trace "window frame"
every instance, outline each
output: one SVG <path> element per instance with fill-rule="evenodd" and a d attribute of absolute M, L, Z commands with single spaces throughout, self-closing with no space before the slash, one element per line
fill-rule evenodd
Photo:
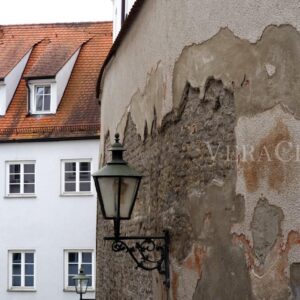
<path fill-rule="evenodd" d="M 20 197 L 24 198 L 29 197 L 29 198 L 36 197 L 36 161 L 34 160 L 22 160 L 18 161 L 6 161 L 6 197 L 11 198 L 20 198 Z M 20 165 L 20 193 L 10 193 L 10 174 L 11 176 L 10 170 L 10 166 L 15 164 L 16 165 Z M 24 174 L 25 176 L 24 169 L 24 165 L 26 165 L 27 164 L 33 164 L 34 166 L 34 173 L 26 173 L 29 174 L 34 174 L 34 183 L 33 181 L 34 189 L 34 193 L 25 193 L 24 190 L 24 184 L 25 186 L 24 179 Z"/>
<path fill-rule="evenodd" d="M 38 80 L 31 80 L 28 82 L 28 86 L 30 93 L 30 97 L 29 110 L 29 114 L 36 115 L 45 115 L 54 114 L 56 113 L 57 105 L 56 100 L 57 102 L 57 85 L 55 79 L 40 79 Z M 43 86 L 50 86 L 50 110 L 44 111 L 37 111 L 36 108 L 36 88 Z"/>
<path fill-rule="evenodd" d="M 8 291 L 23 291 L 32 292 L 36 291 L 36 283 L 37 279 L 36 268 L 36 251 L 34 250 L 14 249 L 16 250 L 8 250 L 8 265 L 9 263 L 8 270 Z M 13 268 L 13 254 L 15 253 L 21 253 L 21 286 L 13 286 L 12 284 L 12 280 L 13 272 L 12 274 Z M 33 286 L 25 286 L 25 254 L 28 253 L 32 253 L 33 255 L 33 282 Z"/>
<path fill-rule="evenodd" d="M 34 96 L 33 106 L 34 104 L 34 110 L 36 114 L 47 114 L 51 113 L 52 91 L 52 87 L 51 83 L 40 83 L 38 84 L 34 84 L 33 86 L 34 94 L 33 98 Z M 47 87 L 51 88 L 50 89 L 50 94 L 47 94 L 43 93 L 43 107 L 44 105 L 45 95 L 49 95 L 50 97 L 49 110 L 37 110 L 37 89 L 42 87 L 45 89 Z"/>
<path fill-rule="evenodd" d="M 64 252 L 64 291 L 74 291 L 75 293 L 75 286 L 69 286 L 68 283 L 69 272 L 68 271 L 68 263 L 69 265 L 68 254 L 74 252 L 79 253 L 78 258 L 78 272 L 82 262 L 82 253 L 87 252 L 91 253 L 92 255 L 92 264 L 91 262 L 92 268 L 92 275 L 91 273 L 92 278 L 91 287 L 90 285 L 87 289 L 88 292 L 94 292 L 95 290 L 95 281 L 96 283 L 95 276 L 96 272 L 95 271 L 96 264 L 95 257 L 95 251 L 92 249 L 65 249 Z"/>
<path fill-rule="evenodd" d="M 93 195 L 92 174 L 92 161 L 91 157 L 86 159 L 62 159 L 61 162 L 61 195 L 64 196 L 80 196 L 85 195 L 90 196 L 88 195 Z M 65 163 L 76 163 L 76 167 L 75 176 L 76 176 L 75 181 L 75 191 L 65 191 Z M 81 162 L 85 162 L 90 164 L 90 190 L 88 191 L 80 191 L 80 173 L 79 166 Z"/>

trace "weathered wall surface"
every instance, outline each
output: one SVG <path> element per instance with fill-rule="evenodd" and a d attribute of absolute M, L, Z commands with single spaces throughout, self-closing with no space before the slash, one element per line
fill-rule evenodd
<path fill-rule="evenodd" d="M 111 253 L 110 245 L 102 243 L 102 238 L 112 225 L 98 218 L 98 299 L 236 299 L 273 300 L 300 299 L 300 165 L 300 76 L 300 1 L 226 1 L 226 6 L 216 1 L 155 1 L 147 1 L 134 25 L 108 68 L 103 82 L 102 105 L 102 135 L 107 136 L 105 149 L 116 130 L 122 135 L 127 150 L 126 159 L 145 175 L 133 219 L 124 231 L 129 234 L 160 232 L 164 227 L 171 230 L 171 287 L 168 298 L 159 275 L 135 271 L 128 257 Z"/>
<path fill-rule="evenodd" d="M 288 24 L 300 31 L 300 13 L 299 0 L 268 0 L 264 1 L 256 0 L 246 0 L 242 1 L 232 0 L 221 1 L 215 0 L 146 0 L 143 8 L 115 57 L 111 62 L 110 67 L 105 76 L 105 83 L 101 97 L 102 102 L 101 132 L 103 136 L 109 131 L 114 134 L 118 123 L 121 135 L 125 129 L 127 111 L 134 107 L 138 106 L 143 110 L 143 114 L 132 113 L 133 122 L 143 125 L 137 127 L 138 133 L 143 135 L 145 114 L 148 122 L 152 120 L 147 112 L 153 112 L 153 106 L 157 105 L 157 121 L 160 125 L 165 114 L 171 111 L 173 107 L 173 73 L 175 64 L 185 47 L 201 44 L 215 36 L 223 28 L 227 28 L 239 39 L 254 43 L 258 42 L 265 29 L 270 25 L 277 25 Z M 210 54 L 202 58 L 204 63 L 215 59 Z M 152 97 L 147 97 L 148 85 L 153 88 Z M 141 95 L 137 104 L 134 100 L 135 95 Z M 248 61 L 243 61 L 243 65 L 235 65 L 242 71 L 244 63 Z M 153 79 L 150 83 L 152 77 L 160 77 L 160 82 Z M 233 64 L 235 56 L 231 56 L 227 53 Z M 207 76 L 213 75 L 211 71 Z M 244 74 L 240 80 L 242 82 Z M 152 125 L 148 123 L 148 128 Z"/>
<path fill-rule="evenodd" d="M 126 128 L 124 143 L 126 148 L 125 159 L 131 163 L 145 176 L 141 186 L 134 219 L 125 231 L 128 235 L 152 233 L 161 234 L 162 228 L 169 228 L 172 233 L 171 251 L 172 255 L 172 291 L 173 299 L 222 299 L 240 299 L 240 295 L 245 295 L 245 299 L 251 299 L 250 279 L 246 266 L 246 261 L 241 248 L 233 243 L 230 232 L 231 226 L 243 216 L 243 198 L 235 196 L 235 161 L 226 159 L 228 155 L 226 147 L 219 151 L 220 158 L 213 164 L 210 158 L 210 151 L 204 141 L 209 140 L 214 147 L 220 142 L 233 147 L 235 143 L 234 125 L 235 117 L 233 94 L 224 88 L 222 82 L 211 79 L 207 82 L 205 97 L 201 99 L 198 91 L 187 85 L 179 114 L 171 113 L 164 119 L 162 127 L 158 130 L 155 123 L 150 134 L 142 143 L 136 131 L 136 127 L 130 117 Z M 152 275 L 134 271 L 130 258 L 112 256 L 110 245 L 100 240 L 98 246 L 99 251 L 98 261 L 103 260 L 99 269 L 101 287 L 98 295 L 110 295 L 111 299 L 147 299 L 159 299 L 155 293 L 156 289 L 164 295 L 163 289 L 153 282 Z M 99 228 L 111 226 L 99 219 Z M 114 290 L 107 282 L 107 277 L 113 281 Z M 232 289 L 223 290 L 225 286 L 232 286 Z M 158 278 L 160 285 L 163 278 Z M 203 280 L 199 280 L 202 273 Z"/>

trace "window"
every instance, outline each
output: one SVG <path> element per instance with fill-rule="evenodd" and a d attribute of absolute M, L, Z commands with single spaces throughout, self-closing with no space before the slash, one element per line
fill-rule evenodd
<path fill-rule="evenodd" d="M 85 273 L 89 278 L 88 288 L 92 290 L 94 289 L 94 265 L 93 261 L 94 259 L 94 255 L 92 250 L 66 250 L 65 253 L 65 288 L 69 290 L 73 290 L 75 286 L 74 285 L 73 277 L 78 274 L 80 267 L 82 266 Z"/>
<path fill-rule="evenodd" d="M 63 184 L 62 182 L 63 190 L 63 194 L 86 193 L 91 193 L 91 162 L 86 160 L 82 160 L 76 161 L 69 160 L 67 161 L 63 161 Z"/>
<path fill-rule="evenodd" d="M 35 193 L 35 162 L 10 162 L 7 164 L 8 178 L 7 187 L 8 195 L 31 195 Z"/>
<path fill-rule="evenodd" d="M 15 290 L 22 289 L 35 289 L 35 264 L 34 251 L 19 251 L 9 251 L 9 273 L 10 271 L 9 278 L 9 289 Z"/>
<path fill-rule="evenodd" d="M 51 86 L 49 85 L 36 85 L 34 89 L 35 105 L 35 112 L 38 113 L 45 113 L 50 112 L 51 96 Z"/>

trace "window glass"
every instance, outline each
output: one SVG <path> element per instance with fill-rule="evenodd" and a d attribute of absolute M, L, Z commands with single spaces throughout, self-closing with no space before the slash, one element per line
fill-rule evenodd
<path fill-rule="evenodd" d="M 28 287 L 33 287 L 34 285 L 34 277 L 32 276 L 25 276 L 25 286 Z"/>
<path fill-rule="evenodd" d="M 17 287 L 21 286 L 21 276 L 12 276 L 12 286 Z"/>
<path fill-rule="evenodd" d="M 20 185 L 12 184 L 10 184 L 9 187 L 9 193 L 12 194 L 20 194 L 21 192 Z"/>
<path fill-rule="evenodd" d="M 78 262 L 78 253 L 76 252 L 70 252 L 69 255 L 69 262 L 74 262 L 72 263 L 77 262 Z"/>
<path fill-rule="evenodd" d="M 20 182 L 20 174 L 10 174 L 10 183 L 15 184 L 19 184 Z"/>
<path fill-rule="evenodd" d="M 33 164 L 29 164 L 25 163 L 24 166 L 24 173 L 34 173 L 35 171 L 35 165 Z"/>
<path fill-rule="evenodd" d="M 13 256 L 13 263 L 21 263 L 21 253 L 14 253 Z"/>
<path fill-rule="evenodd" d="M 66 259 L 67 257 L 67 266 L 66 281 L 67 287 L 74 287 L 74 284 L 73 277 L 78 274 L 81 265 L 85 273 L 89 278 L 89 281 L 88 286 L 92 287 L 93 283 L 93 259 L 92 252 L 90 251 L 73 251 L 71 252 L 67 252 Z"/>
<path fill-rule="evenodd" d="M 45 94 L 50 95 L 51 90 L 50 87 L 51 86 L 45 86 L 44 90 Z"/>
<path fill-rule="evenodd" d="M 21 275 L 21 264 L 13 264 L 12 274 L 15 275 Z"/>
<path fill-rule="evenodd" d="M 36 110 L 38 111 L 42 111 L 43 109 L 43 96 L 38 95 L 36 98 Z"/>
<path fill-rule="evenodd" d="M 16 173 L 16 174 L 20 173 L 20 164 L 10 164 L 10 168 L 8 169 L 10 169 L 10 173 Z"/>
<path fill-rule="evenodd" d="M 10 253 L 11 257 L 11 263 L 10 286 L 11 288 L 15 288 L 34 287 L 34 252 L 21 251 L 19 252 L 12 252 Z"/>
<path fill-rule="evenodd" d="M 31 194 L 35 193 L 35 164 L 31 163 L 25 163 L 21 162 L 19 163 L 11 163 L 9 164 L 8 187 L 8 193 L 11 194 Z"/>
<path fill-rule="evenodd" d="M 24 184 L 24 191 L 25 195 L 27 192 L 28 194 L 31 193 L 35 193 L 34 185 L 32 184 Z"/>
<path fill-rule="evenodd" d="M 49 85 L 42 85 L 40 86 L 35 86 L 35 108 L 36 112 L 48 112 L 50 111 L 51 101 L 51 86 Z"/>
<path fill-rule="evenodd" d="M 76 192 L 76 183 L 65 183 L 65 192 Z"/>
<path fill-rule="evenodd" d="M 34 263 L 34 254 L 32 253 L 26 253 L 25 256 L 25 262 L 28 263 Z"/>
<path fill-rule="evenodd" d="M 91 186 L 90 182 L 86 182 L 88 183 L 80 183 L 80 191 L 90 191 L 91 190 Z"/>
<path fill-rule="evenodd" d="M 64 190 L 63 192 L 67 193 L 86 192 L 90 192 L 91 190 L 91 163 L 88 161 L 75 161 L 71 162 L 64 162 L 64 182 L 63 184 Z"/>
<path fill-rule="evenodd" d="M 88 162 L 80 162 L 80 171 L 90 171 L 90 163 Z"/>
<path fill-rule="evenodd" d="M 92 263 L 92 253 L 90 252 L 83 252 L 82 255 L 82 262 L 87 263 Z"/>
<path fill-rule="evenodd" d="M 76 162 L 65 162 L 65 171 L 71 171 L 75 172 L 76 170 Z"/>

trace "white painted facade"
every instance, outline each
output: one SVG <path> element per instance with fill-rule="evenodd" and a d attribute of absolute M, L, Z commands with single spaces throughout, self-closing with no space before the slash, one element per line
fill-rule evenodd
<path fill-rule="evenodd" d="M 7 75 L 4 79 L 4 81 L 0 82 L 0 115 L 5 115 L 7 109 L 14 95 L 26 65 L 31 53 L 32 49 L 30 49 L 24 56 L 16 65 Z"/>
<path fill-rule="evenodd" d="M 122 0 L 112 0 L 113 2 L 113 40 L 115 40 L 121 28 L 122 24 L 122 19 L 121 21 L 122 15 Z M 125 0 L 125 15 L 126 17 L 129 13 L 136 0 Z"/>
<path fill-rule="evenodd" d="M 0 300 L 57 300 L 80 299 L 74 292 L 64 291 L 64 275 L 65 269 L 64 250 L 93 250 L 95 254 L 97 201 L 93 181 L 91 185 L 92 192 L 87 195 L 62 195 L 61 187 L 62 181 L 62 160 L 75 159 L 91 160 L 91 174 L 98 168 L 98 162 L 99 140 L 54 141 L 15 143 L 4 143 L 0 144 L 1 149 L 0 154 L 0 243 Z M 35 252 L 35 278 L 36 282 L 35 291 L 9 291 L 9 266 L 8 259 L 10 250 L 31 250 Z M 6 164 L 11 161 L 35 161 L 35 195 L 28 197 L 7 197 L 7 175 Z M 95 298 L 94 291 L 86 294 L 86 298 Z M 95 275 L 95 255 L 94 256 L 93 272 Z"/>

